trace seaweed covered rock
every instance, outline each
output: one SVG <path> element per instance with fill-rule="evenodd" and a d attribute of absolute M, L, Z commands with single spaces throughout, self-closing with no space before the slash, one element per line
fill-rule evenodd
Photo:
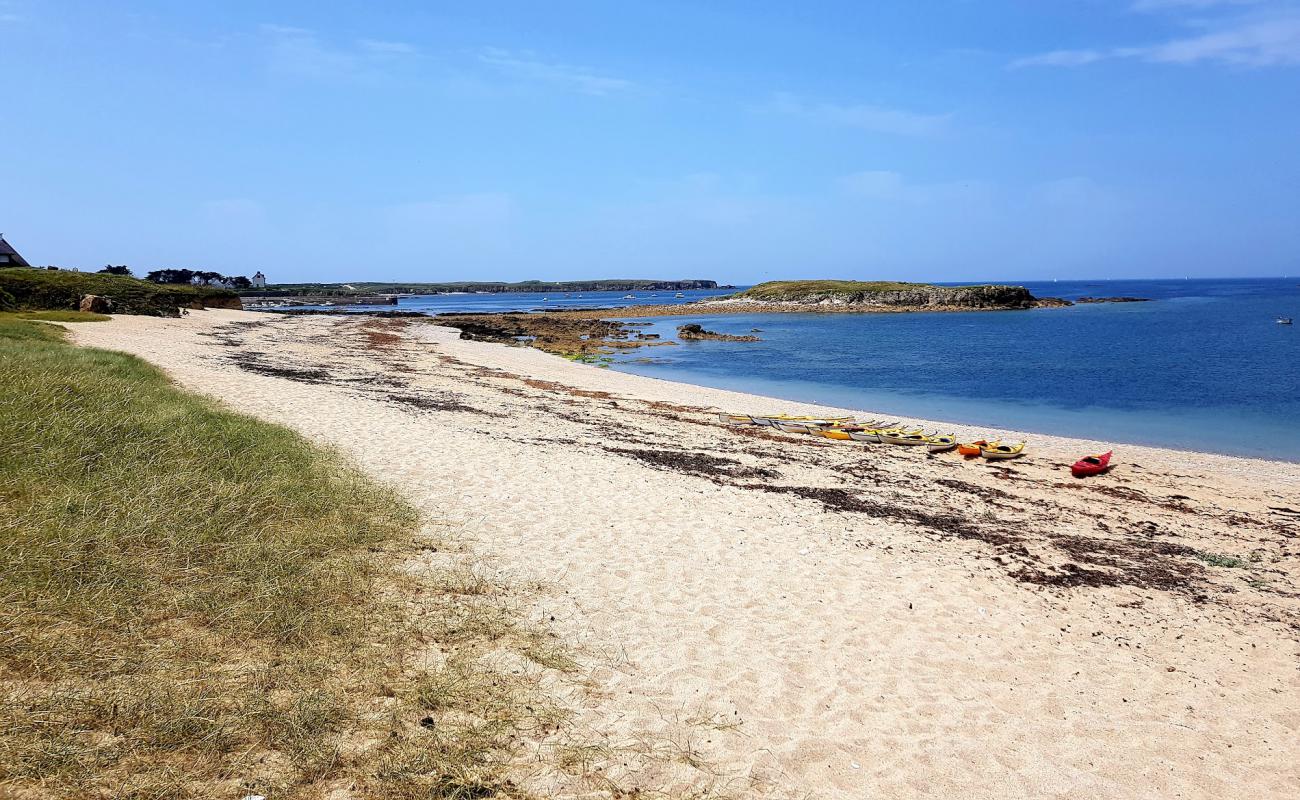
<path fill-rule="evenodd" d="M 678 337 L 683 340 L 706 340 L 719 341 L 748 342 L 761 341 L 758 337 L 750 335 L 740 336 L 715 332 L 706 330 L 699 324 L 684 324 L 677 328 Z"/>

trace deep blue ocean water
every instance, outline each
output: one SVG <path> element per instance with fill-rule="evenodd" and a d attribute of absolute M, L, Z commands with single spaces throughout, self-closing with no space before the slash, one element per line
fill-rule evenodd
<path fill-rule="evenodd" d="M 1089 438 L 1300 461 L 1300 325 L 1276 325 L 1276 316 L 1300 317 L 1300 278 L 1246 280 L 1089 281 L 1024 284 L 1038 297 L 1131 296 L 1151 298 L 1151 302 L 1090 305 L 1022 311 L 888 314 L 784 314 L 651 318 L 647 330 L 675 340 L 676 326 L 694 321 L 711 330 L 742 335 L 759 328 L 760 343 L 693 342 L 620 354 L 613 368 L 645 375 L 784 398 L 908 416 Z"/>

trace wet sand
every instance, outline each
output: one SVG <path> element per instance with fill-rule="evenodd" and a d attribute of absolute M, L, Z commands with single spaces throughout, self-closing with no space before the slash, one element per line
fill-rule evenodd
<path fill-rule="evenodd" d="M 577 648 L 589 681 L 563 734 L 597 742 L 586 774 L 544 773 L 531 788 L 550 795 L 607 796 L 622 791 L 786 797 L 1234 797 L 1300 797 L 1300 580 L 1300 465 L 1125 446 L 1111 475 L 1087 481 L 1071 479 L 1066 464 L 1104 444 L 1033 435 L 1028 458 L 993 465 L 884 445 L 860 445 L 719 425 L 711 412 L 830 413 L 840 411 L 596 369 L 532 349 L 458 340 L 455 330 L 410 319 L 285 317 L 212 310 L 177 319 L 119 317 L 110 323 L 71 326 L 79 343 L 133 352 L 165 368 L 180 384 L 344 450 L 369 472 L 402 488 L 424 511 L 463 527 L 482 563 L 516 585 L 541 587 L 528 601 L 528 612 Z M 1017 435 L 945 425 L 959 434 Z"/>

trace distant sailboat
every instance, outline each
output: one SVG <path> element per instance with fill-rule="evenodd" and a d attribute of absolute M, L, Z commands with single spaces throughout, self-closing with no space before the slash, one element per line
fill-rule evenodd
<path fill-rule="evenodd" d="M 1282 325 L 1293 325 L 1293 320 L 1289 317 L 1279 317 L 1276 319 L 1276 323 Z"/>

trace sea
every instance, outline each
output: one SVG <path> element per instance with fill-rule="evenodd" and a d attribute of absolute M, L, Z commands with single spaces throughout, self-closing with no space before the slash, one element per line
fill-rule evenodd
<path fill-rule="evenodd" d="M 1030 282 L 979 281 L 1023 285 L 1038 297 L 1142 297 L 1148 302 L 1088 304 L 1018 311 L 881 314 L 734 314 L 644 318 L 642 330 L 675 342 L 677 325 L 696 323 L 716 332 L 759 336 L 759 342 L 685 341 L 676 346 L 644 348 L 615 355 L 610 369 L 706 386 L 748 392 L 788 400 L 862 409 L 901 418 L 919 418 L 1084 438 L 1117 444 L 1132 443 L 1300 462 L 1300 325 L 1278 325 L 1277 317 L 1300 318 L 1300 278 Z M 584 293 L 582 297 L 557 295 L 448 295 L 402 298 L 398 309 L 429 312 L 530 310 L 559 307 L 616 307 L 635 304 L 688 302 L 734 290 L 676 292 Z M 780 411 L 776 408 L 728 410 L 739 413 Z"/>

